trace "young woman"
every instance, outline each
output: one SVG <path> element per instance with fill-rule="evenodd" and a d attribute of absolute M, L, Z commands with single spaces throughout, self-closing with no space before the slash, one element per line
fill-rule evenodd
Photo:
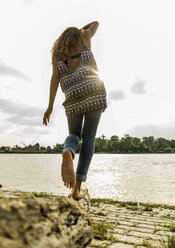
<path fill-rule="evenodd" d="M 66 28 L 60 36 L 54 43 L 52 49 L 52 57 L 53 73 L 51 78 L 49 104 L 43 118 L 43 124 L 47 125 L 49 121 L 53 108 L 54 101 L 58 86 L 60 84 L 62 91 L 65 95 L 65 101 L 61 104 L 64 106 L 68 124 L 69 134 L 65 140 L 62 154 L 61 175 L 65 186 L 72 189 L 71 196 L 75 199 L 79 199 L 82 197 L 81 188 L 81 184 L 86 181 L 89 167 L 95 148 L 95 136 L 102 112 L 107 108 L 106 91 L 103 80 L 99 79 L 97 65 L 94 56 L 91 50 L 91 39 L 94 35 L 99 25 L 98 21 L 95 21 L 79 29 L 75 27 Z M 75 152 L 81 138 L 82 140 L 82 145 L 80 151 L 78 165 L 75 173 L 73 165 L 73 161 L 75 156 Z"/>

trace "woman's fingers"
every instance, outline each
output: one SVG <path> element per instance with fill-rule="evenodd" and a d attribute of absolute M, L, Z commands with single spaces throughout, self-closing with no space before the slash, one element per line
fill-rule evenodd
<path fill-rule="evenodd" d="M 44 125 L 48 124 L 46 122 L 46 117 L 44 113 L 43 121 L 43 125 L 46 124 Z"/>
<path fill-rule="evenodd" d="M 49 123 L 49 120 L 47 116 L 44 116 L 43 119 L 43 124 L 47 125 L 47 120 Z"/>
<path fill-rule="evenodd" d="M 44 123 L 42 124 L 47 126 L 47 123 L 45 119 L 43 122 Z"/>
<path fill-rule="evenodd" d="M 43 118 L 43 126 L 45 123 L 46 127 L 48 122 L 49 124 L 50 118 L 50 113 L 51 115 L 50 111 L 49 113 L 46 111 Z"/>

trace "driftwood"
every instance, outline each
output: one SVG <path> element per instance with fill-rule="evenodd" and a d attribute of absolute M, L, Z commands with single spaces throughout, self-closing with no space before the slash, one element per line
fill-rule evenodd
<path fill-rule="evenodd" d="M 49 197 L 38 197 L 33 199 L 21 198 L 19 196 L 15 198 L 0 199 L 0 248 L 29 248 L 74 248 L 85 247 L 92 241 L 92 231 L 89 218 L 86 212 L 78 206 L 88 201 L 82 200 L 78 203 L 73 200 L 63 196 Z"/>

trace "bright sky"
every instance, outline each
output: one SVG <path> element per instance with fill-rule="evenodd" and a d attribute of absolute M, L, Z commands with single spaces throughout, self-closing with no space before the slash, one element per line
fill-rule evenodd
<path fill-rule="evenodd" d="M 108 107 L 102 115 L 97 134 L 97 138 L 103 134 L 109 139 L 113 134 L 121 137 L 125 134 L 140 137 L 147 136 L 164 137 L 170 139 L 175 139 L 175 116 L 174 112 L 175 100 L 174 93 L 175 75 L 174 71 L 175 59 L 175 31 L 174 27 L 175 19 L 174 11 L 175 5 L 174 0 L 111 0 L 107 1 L 93 0 L 66 0 L 62 1 L 54 0 L 0 0 L 0 28 L 1 32 L 0 47 L 0 145 L 31 144 L 38 142 L 42 145 L 53 145 L 57 143 L 63 143 L 68 133 L 67 121 L 62 103 L 65 97 L 59 86 L 54 105 L 54 109 L 48 126 L 44 126 L 42 122 L 44 113 L 48 106 L 50 82 L 52 71 L 50 50 L 54 42 L 66 27 L 73 26 L 80 28 L 93 21 L 99 21 L 99 27 L 92 40 L 92 51 L 96 60 L 100 76 L 104 81 L 107 92 Z"/>

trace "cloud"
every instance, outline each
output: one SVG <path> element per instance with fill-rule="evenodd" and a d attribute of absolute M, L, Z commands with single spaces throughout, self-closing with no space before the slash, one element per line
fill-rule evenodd
<path fill-rule="evenodd" d="M 4 121 L 4 123 L 2 126 L 0 123 L 0 131 L 1 129 L 0 136 L 0 146 L 6 145 L 4 146 L 7 146 L 8 145 L 12 147 L 16 144 L 21 145 L 19 146 L 26 144 L 35 144 L 36 142 L 43 143 L 43 139 L 45 141 L 46 145 L 47 145 L 49 141 L 53 139 L 53 136 L 55 139 L 55 134 L 50 128 L 46 127 L 25 127 L 19 126 L 15 128 Z M 5 125 L 6 123 L 6 127 Z"/>
<path fill-rule="evenodd" d="M 2 113 L 3 119 L 1 116 L 0 123 L 0 137 L 1 143 L 3 138 L 5 140 L 10 140 L 10 136 L 17 140 L 22 139 L 29 140 L 29 142 L 34 139 L 40 139 L 40 138 L 45 136 L 46 135 L 50 135 L 54 132 L 52 127 L 54 126 L 53 120 L 48 126 L 43 126 L 43 117 L 45 110 L 40 108 L 36 106 L 36 107 L 29 106 L 25 104 L 13 101 L 10 99 L 0 99 L 0 113 Z M 9 116 L 4 116 L 4 114 Z"/>
<path fill-rule="evenodd" d="M 41 127 L 29 127 L 21 128 L 16 131 L 15 132 L 16 136 L 17 134 L 22 136 L 23 137 L 25 136 L 23 135 L 29 134 L 33 134 L 40 135 L 40 134 L 44 135 L 51 134 L 51 130 L 52 131 L 49 127 L 44 127 L 45 126 Z"/>
<path fill-rule="evenodd" d="M 123 91 L 119 89 L 117 90 L 111 90 L 109 94 L 109 96 L 111 100 L 115 100 L 116 101 L 125 99 L 125 95 Z"/>
<path fill-rule="evenodd" d="M 146 91 L 144 87 L 144 86 L 146 83 L 146 81 L 142 80 L 137 80 L 136 83 L 131 86 L 130 91 L 135 94 L 142 95 L 146 93 Z"/>
<path fill-rule="evenodd" d="M 0 134 L 2 134 L 6 133 L 7 130 L 8 132 L 9 126 L 6 124 L 8 123 L 5 123 L 3 119 L 0 119 L 0 130 L 1 130 Z"/>
<path fill-rule="evenodd" d="M 0 75 L 5 76 L 10 76 L 14 77 L 21 78 L 27 81 L 31 81 L 31 78 L 26 75 L 20 71 L 14 68 L 3 63 L 1 59 L 0 64 Z"/>
<path fill-rule="evenodd" d="M 142 137 L 147 136 L 154 136 L 155 138 L 162 137 L 166 138 L 167 139 L 175 139 L 175 122 L 172 122 L 168 123 L 159 125 L 153 124 L 148 124 L 137 126 L 135 126 L 131 129 L 126 132 L 130 134 L 130 135 L 142 138 Z"/>
<path fill-rule="evenodd" d="M 4 114 L 9 115 L 9 117 L 7 117 L 3 120 L 11 124 L 16 125 L 28 126 L 38 127 L 44 127 L 43 122 L 43 117 L 45 110 L 46 109 L 42 109 L 36 106 L 35 107 L 26 105 L 27 104 L 22 103 L 18 103 L 13 101 L 9 99 L 0 99 L 0 112 Z M 53 124 L 53 122 L 49 123 L 50 128 Z M 54 111 L 52 114 L 52 119 L 54 116 Z"/>
<path fill-rule="evenodd" d="M 24 117 L 20 118 L 22 117 L 19 117 L 19 115 L 14 115 L 14 116 L 7 118 L 6 117 L 6 121 L 8 121 L 12 123 L 17 123 L 18 125 L 33 126 L 40 126 L 44 123 L 41 122 L 43 121 L 42 118 L 36 117 L 33 119 L 32 117 L 32 119 Z"/>
<path fill-rule="evenodd" d="M 29 4 L 33 4 L 33 0 L 24 0 L 23 2 L 28 5 Z"/>
<path fill-rule="evenodd" d="M 7 89 L 12 89 L 12 87 L 8 86 L 2 86 Z"/>
<path fill-rule="evenodd" d="M 35 107 L 29 106 L 23 103 L 19 103 L 15 102 L 10 99 L 0 99 L 0 111 L 6 114 L 12 114 L 21 117 L 28 117 L 32 118 L 37 117 L 37 118 L 43 114 L 43 112 L 45 111 L 38 107 Z"/>

